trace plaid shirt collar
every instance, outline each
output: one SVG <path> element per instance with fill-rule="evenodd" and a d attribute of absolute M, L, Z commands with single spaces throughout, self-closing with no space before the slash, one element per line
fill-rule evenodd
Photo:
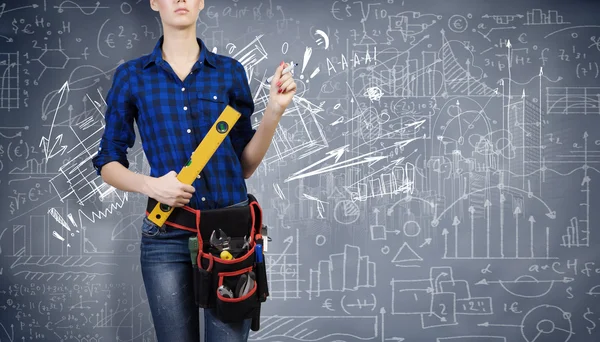
<path fill-rule="evenodd" d="M 159 38 L 151 54 L 148 55 L 146 60 L 143 63 L 143 69 L 147 68 L 150 64 L 154 63 L 158 65 L 164 63 L 164 59 L 162 57 L 162 46 L 164 39 L 164 35 Z M 198 60 L 199 63 L 204 63 L 209 66 L 216 67 L 215 58 L 214 54 L 206 48 L 205 44 L 201 39 L 197 37 L 196 39 L 200 48 L 200 54 Z"/>

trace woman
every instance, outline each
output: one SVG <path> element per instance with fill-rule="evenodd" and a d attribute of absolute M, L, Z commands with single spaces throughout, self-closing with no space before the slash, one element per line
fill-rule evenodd
<path fill-rule="evenodd" d="M 255 110 L 245 71 L 242 65 L 234 59 L 211 53 L 196 35 L 196 23 L 199 13 L 204 7 L 204 0 L 150 0 L 151 8 L 160 14 L 164 34 L 157 43 L 152 53 L 124 63 L 116 69 L 113 84 L 107 96 L 106 124 L 98 153 L 93 159 L 95 169 L 105 182 L 123 191 L 138 192 L 173 207 L 187 206 L 201 210 L 248 204 L 245 180 L 252 175 L 268 150 L 278 123 L 296 91 L 296 85 L 290 73 L 282 73 L 287 64 L 282 62 L 276 69 L 271 82 L 269 101 L 258 129 L 252 129 L 250 117 Z M 145 218 L 142 227 L 141 258 L 142 274 L 158 342 L 177 342 L 199 341 L 199 310 L 195 304 L 188 240 L 195 233 L 166 226 L 160 229 Z M 183 184 L 175 177 L 226 105 L 230 105 L 243 114 L 224 141 L 192 185 Z M 225 324 L 216 318 L 211 308 L 204 311 L 205 342 L 247 341 L 251 320 L 233 324 Z M 137 122 L 144 151 L 151 168 L 150 176 L 138 174 L 128 170 L 127 149 L 132 147 L 135 140 L 133 121 Z"/>

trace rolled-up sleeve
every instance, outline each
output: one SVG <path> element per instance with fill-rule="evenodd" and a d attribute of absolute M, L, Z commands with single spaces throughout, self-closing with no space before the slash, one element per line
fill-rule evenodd
<path fill-rule="evenodd" d="M 101 175 L 101 168 L 106 164 L 113 161 L 117 161 L 127 168 L 130 166 L 127 157 L 127 148 L 132 148 L 134 144 L 135 140 L 134 119 L 137 114 L 137 109 L 131 98 L 131 89 L 129 79 L 129 73 L 125 64 L 121 64 L 116 68 L 113 79 L 112 85 L 108 92 L 106 101 L 107 105 L 105 116 L 105 128 L 99 146 L 97 154 L 91 159 L 97 175 Z"/>
<path fill-rule="evenodd" d="M 245 69 L 242 64 L 238 61 L 234 70 L 234 88 L 229 100 L 229 105 L 236 109 L 241 115 L 229 134 L 233 146 L 239 160 L 241 160 L 242 153 L 247 144 L 253 137 L 256 132 L 256 130 L 252 128 L 251 116 L 254 112 L 255 107 Z"/>

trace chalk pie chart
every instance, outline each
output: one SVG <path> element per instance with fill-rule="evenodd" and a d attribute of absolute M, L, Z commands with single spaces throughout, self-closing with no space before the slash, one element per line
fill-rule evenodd
<path fill-rule="evenodd" d="M 560 308 L 556 306 L 544 304 L 536 307 L 529 311 L 523 318 L 521 326 L 522 335 L 525 341 L 530 342 L 565 342 L 569 341 L 573 334 L 571 318 L 571 314 L 564 311 Z"/>

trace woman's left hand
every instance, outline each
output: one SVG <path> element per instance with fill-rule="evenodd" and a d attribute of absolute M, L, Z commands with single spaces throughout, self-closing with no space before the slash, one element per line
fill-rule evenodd
<path fill-rule="evenodd" d="M 282 62 L 276 70 L 271 81 L 271 85 L 269 97 L 269 105 L 280 117 L 291 102 L 296 92 L 296 85 L 291 71 L 282 75 L 283 70 L 289 66 L 289 64 Z"/>

